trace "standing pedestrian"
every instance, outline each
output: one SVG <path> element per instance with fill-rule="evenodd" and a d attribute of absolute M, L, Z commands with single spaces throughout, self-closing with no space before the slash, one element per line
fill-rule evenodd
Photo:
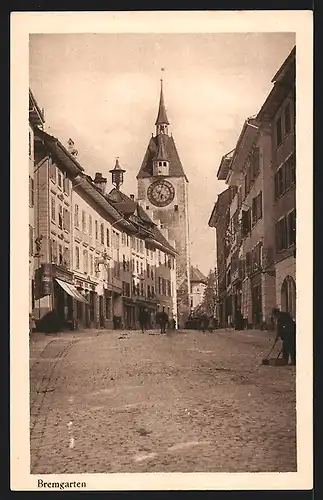
<path fill-rule="evenodd" d="M 168 316 L 165 310 L 165 309 L 164 305 L 162 311 L 160 314 L 160 322 L 161 334 L 164 333 L 166 333 L 166 326 L 168 322 Z"/>
<path fill-rule="evenodd" d="M 31 314 L 33 313 L 29 313 L 29 335 L 31 335 L 34 330 L 36 326 L 35 319 L 33 315 Z"/>
<path fill-rule="evenodd" d="M 288 363 L 291 358 L 291 365 L 296 365 L 296 324 L 289 312 L 282 312 L 277 308 L 272 309 L 272 314 L 276 322 L 276 337 L 275 341 L 276 343 L 280 337 L 283 343 L 283 359 Z"/>
<path fill-rule="evenodd" d="M 144 309 L 140 309 L 139 314 L 139 322 L 142 333 L 144 333 L 146 329 L 147 321 L 147 317 L 146 310 Z"/>

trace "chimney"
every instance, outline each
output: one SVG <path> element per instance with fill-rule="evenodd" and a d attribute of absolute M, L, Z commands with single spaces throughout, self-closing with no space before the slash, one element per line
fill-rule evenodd
<path fill-rule="evenodd" d="M 94 184 L 100 189 L 103 194 L 105 194 L 107 181 L 107 178 L 102 177 L 102 173 L 98 172 L 96 172 L 94 180 Z"/>
<path fill-rule="evenodd" d="M 135 201 L 135 197 L 134 194 L 130 194 L 130 197 L 132 201 Z"/>
<path fill-rule="evenodd" d="M 70 138 L 67 143 L 68 145 L 67 149 L 68 151 L 71 155 L 76 157 L 78 154 L 78 152 L 76 148 L 75 149 L 75 144 L 73 140 Z"/>

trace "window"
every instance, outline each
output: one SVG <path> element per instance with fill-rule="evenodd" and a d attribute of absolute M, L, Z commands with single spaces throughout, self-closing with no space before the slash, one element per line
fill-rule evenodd
<path fill-rule="evenodd" d="M 251 228 L 251 208 L 247 209 L 249 210 L 243 210 L 242 213 L 242 228 L 243 236 L 245 236 L 250 232 Z"/>
<path fill-rule="evenodd" d="M 116 244 L 116 248 L 118 249 L 120 248 L 119 239 L 119 235 L 120 237 L 119 233 L 115 233 L 115 235 L 116 241 L 115 239 Z"/>
<path fill-rule="evenodd" d="M 167 282 L 167 292 L 168 296 L 171 296 L 171 282 L 169 279 Z"/>
<path fill-rule="evenodd" d="M 126 244 L 126 240 L 125 236 L 126 236 L 124 232 L 123 233 L 122 231 L 121 236 L 122 245 L 125 245 Z"/>
<path fill-rule="evenodd" d="M 136 269 L 138 275 L 139 273 L 139 263 L 140 262 L 136 261 Z"/>
<path fill-rule="evenodd" d="M 140 274 L 143 275 L 143 264 L 144 263 L 140 262 Z"/>
<path fill-rule="evenodd" d="M 150 265 L 151 264 L 147 263 L 147 276 L 149 279 L 150 275 Z"/>
<path fill-rule="evenodd" d="M 99 221 L 95 220 L 95 239 L 98 240 L 98 222 Z"/>
<path fill-rule="evenodd" d="M 59 228 L 63 229 L 63 207 L 60 203 L 59 205 L 58 218 L 58 224 Z"/>
<path fill-rule="evenodd" d="M 102 222 L 100 225 L 100 240 L 101 244 L 105 245 L 104 244 L 104 225 Z"/>
<path fill-rule="evenodd" d="M 93 255 L 91 252 L 89 255 L 89 274 L 92 275 L 93 275 Z"/>
<path fill-rule="evenodd" d="M 89 215 L 89 236 L 92 236 L 92 217 L 93 216 Z"/>
<path fill-rule="evenodd" d="M 151 279 L 154 279 L 154 274 L 153 267 L 151 267 Z"/>
<path fill-rule="evenodd" d="M 176 203 L 174 206 L 174 211 L 177 212 L 178 210 L 178 206 Z"/>
<path fill-rule="evenodd" d="M 146 206 L 146 210 L 149 210 L 149 206 Z"/>
<path fill-rule="evenodd" d="M 55 164 L 51 163 L 50 164 L 50 178 L 55 184 L 56 182 L 56 168 Z"/>
<path fill-rule="evenodd" d="M 162 251 L 158 250 L 158 257 L 159 265 L 161 265 L 161 252 Z"/>
<path fill-rule="evenodd" d="M 86 275 L 88 272 L 88 252 L 87 250 L 83 250 L 83 270 Z"/>
<path fill-rule="evenodd" d="M 262 218 L 262 192 L 258 192 L 260 193 L 255 197 L 252 200 L 252 225 L 255 225 L 258 220 Z"/>
<path fill-rule="evenodd" d="M 161 294 L 162 292 L 162 278 L 160 277 L 158 277 L 158 293 Z"/>
<path fill-rule="evenodd" d="M 286 161 L 285 164 L 285 186 L 286 190 L 294 183 L 296 182 L 296 170 L 295 153 L 292 153 Z"/>
<path fill-rule="evenodd" d="M 57 263 L 57 249 L 58 249 L 57 245 L 57 241 L 53 239 L 52 242 L 52 261 L 53 263 Z"/>
<path fill-rule="evenodd" d="M 296 243 L 296 210 L 294 210 L 288 214 L 286 218 L 287 220 L 287 247 Z"/>
<path fill-rule="evenodd" d="M 281 117 L 279 117 L 276 122 L 276 141 L 278 147 L 282 142 L 282 126 Z"/>
<path fill-rule="evenodd" d="M 143 242 L 144 241 L 140 240 L 140 252 L 143 253 Z"/>
<path fill-rule="evenodd" d="M 64 206 L 63 221 L 63 229 L 67 231 L 70 231 L 70 214 L 68 210 Z"/>
<path fill-rule="evenodd" d="M 33 230 L 32 226 L 29 225 L 29 255 L 32 256 L 33 254 L 34 241 L 33 234 Z"/>
<path fill-rule="evenodd" d="M 291 117 L 290 108 L 290 104 L 288 103 L 285 108 L 284 113 L 285 129 L 285 133 L 286 135 L 290 132 L 291 128 Z"/>
<path fill-rule="evenodd" d="M 127 268 L 126 263 L 126 258 L 124 254 L 123 256 L 123 270 L 126 271 L 126 266 Z"/>
<path fill-rule="evenodd" d="M 74 224 L 76 228 L 79 228 L 79 207 L 76 203 L 74 210 Z"/>
<path fill-rule="evenodd" d="M 260 170 L 260 161 L 259 148 L 257 147 L 255 147 L 252 153 L 251 160 L 251 177 L 252 181 L 254 181 L 258 175 Z"/>
<path fill-rule="evenodd" d="M 80 250 L 78 246 L 76 246 L 75 249 L 75 258 L 76 256 L 75 261 L 76 269 L 79 270 L 80 268 Z"/>
<path fill-rule="evenodd" d="M 285 191 L 285 172 L 284 163 L 277 171 L 275 174 L 275 199 L 278 199 Z"/>
<path fill-rule="evenodd" d="M 58 172 L 58 185 L 61 189 L 63 186 L 63 175 L 61 171 L 59 169 Z"/>
<path fill-rule="evenodd" d="M 151 294 L 153 298 L 155 295 L 155 289 L 153 285 L 151 287 Z"/>
<path fill-rule="evenodd" d="M 140 293 L 143 297 L 144 295 L 144 284 L 142 281 L 140 284 Z"/>
<path fill-rule="evenodd" d="M 63 261 L 63 265 L 67 268 L 69 268 L 70 263 L 69 254 L 69 248 L 67 247 L 64 248 Z"/>
<path fill-rule="evenodd" d="M 69 180 L 66 173 L 64 174 L 63 183 L 63 189 L 65 194 L 69 195 Z"/>
<path fill-rule="evenodd" d="M 29 130 L 29 158 L 32 158 L 32 140 L 31 133 Z"/>
<path fill-rule="evenodd" d="M 280 251 L 286 248 L 287 246 L 287 239 L 286 222 L 286 218 L 284 217 L 277 222 L 276 227 L 276 251 Z"/>
<path fill-rule="evenodd" d="M 51 200 L 51 220 L 54 222 L 56 222 L 56 215 L 55 211 L 56 205 L 56 201 L 54 197 L 52 195 Z"/>
<path fill-rule="evenodd" d="M 34 206 L 34 180 L 30 175 L 29 177 L 29 206 L 32 207 Z"/>
<path fill-rule="evenodd" d="M 63 265 L 63 248 L 61 244 L 59 244 L 58 247 L 58 263 L 59 265 Z"/>
<path fill-rule="evenodd" d="M 82 210 L 82 229 L 83 233 L 86 233 L 86 215 L 84 210 Z"/>
<path fill-rule="evenodd" d="M 126 242 L 128 248 L 129 246 L 129 235 L 126 236 Z"/>

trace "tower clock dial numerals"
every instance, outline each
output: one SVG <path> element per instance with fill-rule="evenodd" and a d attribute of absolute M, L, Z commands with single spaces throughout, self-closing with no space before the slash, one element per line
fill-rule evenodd
<path fill-rule="evenodd" d="M 173 186 L 168 180 L 163 179 L 153 182 L 149 187 L 147 193 L 148 198 L 150 202 L 156 206 L 162 207 L 166 206 L 171 203 L 174 198 L 175 190 Z"/>

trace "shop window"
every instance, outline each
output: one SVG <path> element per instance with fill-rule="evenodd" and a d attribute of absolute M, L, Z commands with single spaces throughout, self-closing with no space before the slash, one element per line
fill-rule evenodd
<path fill-rule="evenodd" d="M 282 122 L 281 117 L 279 117 L 276 122 L 276 142 L 278 148 L 282 142 Z"/>
<path fill-rule="evenodd" d="M 32 208 L 34 205 L 34 180 L 30 175 L 29 177 L 29 206 Z"/>

